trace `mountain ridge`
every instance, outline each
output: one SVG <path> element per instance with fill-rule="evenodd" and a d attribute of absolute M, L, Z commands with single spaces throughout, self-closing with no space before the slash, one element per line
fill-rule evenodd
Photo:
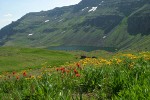
<path fill-rule="evenodd" d="M 81 2 L 75 5 L 54 8 L 53 10 L 43 11 L 39 12 L 29 13 L 22 17 L 18 20 L 1 29 L 0 32 L 0 42 L 1 46 L 16 46 L 39 47 L 60 46 L 64 45 L 65 46 L 77 45 L 78 46 L 87 46 L 110 47 L 115 47 L 121 49 L 150 49 L 149 42 L 150 44 L 150 2 L 146 0 L 128 0 L 124 1 L 120 0 L 82 0 Z"/>

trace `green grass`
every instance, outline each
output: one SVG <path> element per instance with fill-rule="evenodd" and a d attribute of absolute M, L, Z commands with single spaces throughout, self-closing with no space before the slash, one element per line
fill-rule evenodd
<path fill-rule="evenodd" d="M 86 65 L 82 65 L 82 63 L 81 62 L 87 62 L 88 60 L 84 60 L 80 62 L 80 65 L 78 67 L 76 64 L 71 66 L 70 65 L 56 69 L 58 70 L 53 70 L 45 72 L 40 76 L 39 76 L 32 78 L 27 77 L 29 76 L 24 76 L 24 78 L 15 79 L 17 75 L 5 76 L 5 80 L 0 82 L 0 99 L 5 100 L 11 100 L 9 99 L 16 100 L 14 99 L 21 100 L 89 100 L 144 100 L 149 100 L 150 98 L 150 56 L 150 52 L 145 52 L 143 53 L 136 53 L 135 55 L 129 54 L 123 55 L 125 54 L 118 54 L 113 57 L 112 56 L 110 60 L 106 58 L 106 61 L 102 60 L 103 62 L 99 66 L 91 65 L 93 64 Z M 111 60 L 111 64 L 107 64 L 106 62 L 110 62 Z M 96 59 L 92 61 L 97 61 Z M 121 62 L 117 62 L 121 60 Z"/>
<path fill-rule="evenodd" d="M 74 61 L 74 56 L 70 53 L 58 51 L 52 51 L 44 49 L 23 48 L 11 47 L 1 47 L 0 50 L 0 73 L 6 71 L 12 71 L 16 70 L 17 71 L 30 68 L 38 68 L 43 67 L 48 65 L 51 66 L 57 66 L 62 65 L 66 62 L 70 61 Z"/>

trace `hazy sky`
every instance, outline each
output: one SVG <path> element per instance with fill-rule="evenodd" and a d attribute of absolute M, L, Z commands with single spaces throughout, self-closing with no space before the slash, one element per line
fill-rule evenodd
<path fill-rule="evenodd" d="M 71 5 L 79 3 L 82 0 L 0 0 L 0 29 L 6 25 L 10 24 L 13 21 L 15 21 L 27 13 L 32 12 L 37 12 L 42 10 L 46 11 L 44 10 L 49 10 L 55 8 L 55 7 L 59 7 Z"/>

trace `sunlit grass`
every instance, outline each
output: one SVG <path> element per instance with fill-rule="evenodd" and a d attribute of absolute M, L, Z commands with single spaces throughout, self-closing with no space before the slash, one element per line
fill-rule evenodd
<path fill-rule="evenodd" d="M 65 100 L 75 100 L 79 99 L 88 100 L 86 99 L 95 100 L 101 99 L 103 100 L 108 99 L 139 100 L 149 100 L 150 98 L 150 52 L 143 52 L 134 54 L 123 53 L 119 53 L 109 59 L 101 58 L 94 59 L 92 58 L 88 58 L 72 63 L 67 62 L 67 63 L 59 67 L 55 68 L 51 68 L 43 67 L 37 70 L 24 70 L 20 72 L 13 72 L 5 73 L 1 75 L 0 90 L 0 98 L 4 100 L 11 99 L 26 99 L 33 100 L 31 99 L 42 100 L 47 100 L 45 99 L 54 100 L 52 99 L 60 100 L 64 99 Z"/>
<path fill-rule="evenodd" d="M 32 68 L 30 69 L 35 69 L 40 68 L 44 66 L 58 66 L 63 64 L 68 61 L 74 61 L 74 59 L 75 59 L 73 55 L 66 52 L 56 51 L 52 51 L 44 49 L 29 48 L 25 48 L 9 47 L 1 47 L 0 50 L 0 73 L 4 72 L 5 71 L 17 71 Z"/>

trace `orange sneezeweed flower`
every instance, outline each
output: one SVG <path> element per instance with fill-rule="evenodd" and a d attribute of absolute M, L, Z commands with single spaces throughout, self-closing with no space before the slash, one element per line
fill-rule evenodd
<path fill-rule="evenodd" d="M 56 68 L 57 71 L 59 71 L 59 68 Z"/>
<path fill-rule="evenodd" d="M 18 76 L 16 76 L 16 79 L 19 80 L 21 78 Z"/>
<path fill-rule="evenodd" d="M 66 70 L 67 73 L 71 72 L 69 71 L 71 70 Z"/>

